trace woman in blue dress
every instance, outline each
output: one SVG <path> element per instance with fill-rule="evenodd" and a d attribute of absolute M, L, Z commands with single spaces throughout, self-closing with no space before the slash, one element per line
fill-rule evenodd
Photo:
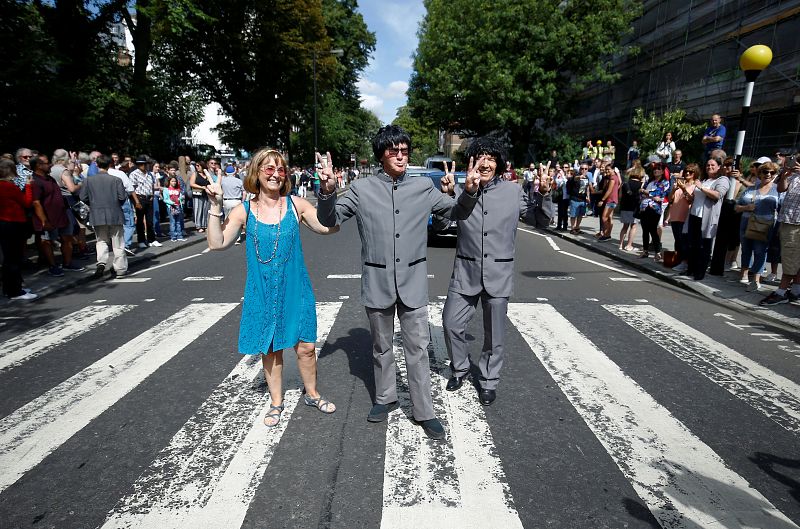
<path fill-rule="evenodd" d="M 326 413 L 334 413 L 336 405 L 320 396 L 316 386 L 317 368 L 315 346 L 317 330 L 315 299 L 303 256 L 299 231 L 301 223 L 317 234 L 334 234 L 339 228 L 326 228 L 318 222 L 316 210 L 306 199 L 290 196 L 291 186 L 286 161 L 278 150 L 262 149 L 253 155 L 244 180 L 244 189 L 255 195 L 253 199 L 234 208 L 224 222 L 209 222 L 207 238 L 210 250 L 223 250 L 233 246 L 244 225 L 248 236 L 246 240 L 247 274 L 238 346 L 242 354 L 260 354 L 271 399 L 271 406 L 264 419 L 265 426 L 278 426 L 284 408 L 282 383 L 283 349 L 293 347 L 298 355 L 298 366 L 305 390 L 304 403 Z M 211 216 L 222 218 L 222 189 L 217 181 L 208 186 Z"/>

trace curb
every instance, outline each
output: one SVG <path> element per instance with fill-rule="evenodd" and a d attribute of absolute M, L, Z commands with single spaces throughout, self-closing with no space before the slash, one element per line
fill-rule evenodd
<path fill-rule="evenodd" d="M 622 263 L 672 285 L 699 295 L 720 306 L 740 312 L 745 312 L 751 315 L 755 314 L 759 317 L 769 319 L 775 324 L 782 326 L 788 326 L 787 330 L 796 335 L 800 326 L 800 318 L 795 318 L 778 313 L 770 309 L 742 301 L 715 296 L 719 289 L 695 282 L 676 279 L 674 275 L 639 262 L 627 259 L 613 251 L 596 244 L 579 237 L 556 231 L 548 227 L 541 231 L 548 234 L 570 242 L 616 261 Z"/>
<path fill-rule="evenodd" d="M 75 278 L 71 281 L 56 283 L 45 286 L 39 290 L 33 292 L 39 296 L 37 300 L 55 294 L 92 282 L 102 283 L 110 278 L 95 279 L 92 272 L 88 273 L 82 272 L 80 276 L 69 276 Z M 195 245 L 206 241 L 205 237 L 199 238 L 196 240 L 190 240 L 179 246 L 172 246 L 161 252 L 141 255 L 139 259 L 129 265 L 132 268 L 139 268 L 141 264 L 148 263 L 158 258 Z M 4 303 L 0 304 L 0 306 L 6 306 L 16 302 L 6 299 Z M 89 264 L 87 269 L 93 265 Z"/>

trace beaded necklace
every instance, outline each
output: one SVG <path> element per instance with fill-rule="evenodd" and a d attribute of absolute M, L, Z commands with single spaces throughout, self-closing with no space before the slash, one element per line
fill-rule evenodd
<path fill-rule="evenodd" d="M 259 207 L 259 202 L 256 200 L 256 206 L 254 213 L 256 221 L 256 225 L 253 236 L 256 256 L 259 263 L 264 264 L 270 263 L 276 256 L 281 232 L 282 216 L 282 210 L 283 200 L 279 198 L 279 210 L 276 236 L 272 251 L 272 255 L 266 260 L 262 260 L 259 250 L 260 245 L 258 237 L 259 225 L 258 213 Z"/>

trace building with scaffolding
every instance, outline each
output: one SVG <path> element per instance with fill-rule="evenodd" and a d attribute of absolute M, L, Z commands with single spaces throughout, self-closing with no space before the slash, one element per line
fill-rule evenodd
<path fill-rule="evenodd" d="M 658 113 L 678 107 L 684 109 L 692 120 L 705 123 L 714 112 L 723 115 L 728 132 L 725 147 L 732 153 L 746 81 L 738 65 L 740 54 L 751 45 L 764 44 L 773 50 L 773 61 L 757 80 L 747 125 L 747 133 L 743 155 L 750 156 L 773 155 L 776 148 L 800 145 L 800 0 L 783 1 L 727 0 L 644 0 L 643 15 L 633 22 L 633 32 L 624 42 L 640 48 L 637 54 L 617 59 L 612 69 L 621 75 L 616 83 L 588 88 L 580 96 L 574 117 L 568 124 L 569 131 L 586 139 L 613 139 L 623 154 L 635 136 L 632 119 L 636 108 Z"/>

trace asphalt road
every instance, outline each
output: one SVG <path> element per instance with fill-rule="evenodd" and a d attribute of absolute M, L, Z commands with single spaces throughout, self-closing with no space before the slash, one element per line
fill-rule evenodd
<path fill-rule="evenodd" d="M 445 442 L 429 442 L 399 409 L 383 425 L 366 423 L 373 387 L 368 326 L 360 299 L 359 262 L 360 245 L 354 221 L 330 238 L 303 232 L 304 252 L 315 290 L 320 325 L 320 391 L 338 405 L 338 412 L 328 417 L 299 401 L 298 378 L 291 352 L 286 353 L 287 407 L 281 428 L 269 430 L 261 422 L 267 397 L 259 367 L 236 352 L 245 271 L 244 246 L 207 254 L 199 244 L 152 261 L 123 281 L 94 282 L 32 304 L 7 306 L 0 319 L 0 528 L 182 527 L 313 528 L 662 528 L 751 527 L 781 529 L 800 526 L 800 372 L 798 336 L 747 313 L 736 313 L 563 241 L 521 229 L 517 237 L 515 292 L 507 319 L 506 358 L 496 404 L 483 409 L 469 384 L 453 394 L 442 390 L 449 374 L 439 318 L 455 254 L 453 240 L 437 241 L 429 248 L 431 364 L 436 409 L 449 431 Z M 470 328 L 475 352 L 482 342 L 480 310 Z M 401 375 L 401 401 L 408 403 Z"/>

